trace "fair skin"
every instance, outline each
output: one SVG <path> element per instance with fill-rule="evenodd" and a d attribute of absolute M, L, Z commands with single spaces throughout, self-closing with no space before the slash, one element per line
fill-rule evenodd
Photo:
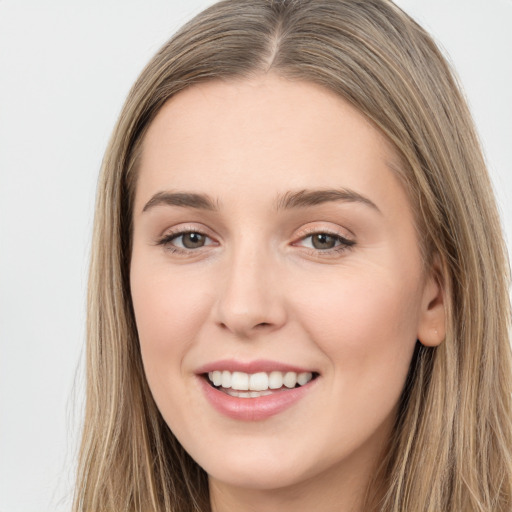
<path fill-rule="evenodd" d="M 240 81 L 213 81 L 186 89 L 164 105 L 145 135 L 135 198 L 133 244 L 130 277 L 133 302 L 147 380 L 160 411 L 179 441 L 209 476 L 212 507 L 215 512 L 241 511 L 278 512 L 310 510 L 361 512 L 365 488 L 385 450 L 417 338 L 425 345 L 436 346 L 444 337 L 443 295 L 433 272 L 422 263 L 410 202 L 393 169 L 401 164 L 386 138 L 347 102 L 318 85 L 289 81 L 271 74 Z M 216 370 L 247 374 L 296 371 L 305 375 L 303 387 L 266 390 L 266 396 L 243 397 L 212 383 L 205 373 Z"/>

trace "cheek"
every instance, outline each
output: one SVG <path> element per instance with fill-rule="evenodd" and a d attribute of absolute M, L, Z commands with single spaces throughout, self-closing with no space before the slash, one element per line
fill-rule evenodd
<path fill-rule="evenodd" d="M 351 390 L 351 395 L 357 398 L 388 395 L 391 402 L 400 394 L 406 377 L 416 342 L 416 338 L 420 299 L 414 280 L 393 279 L 388 275 L 368 272 L 366 276 L 356 275 L 346 276 L 338 281 L 336 286 L 308 286 L 298 293 L 306 299 L 298 302 L 297 316 L 301 318 L 302 326 L 328 358 L 333 374 L 337 380 L 336 389 L 347 391 L 348 386 Z"/>
<path fill-rule="evenodd" d="M 148 265 L 142 266 L 136 260 L 132 262 L 131 277 L 131 291 L 142 356 L 147 378 L 151 387 L 158 382 L 165 383 L 181 374 L 181 362 L 189 347 L 208 314 L 208 295 L 205 290 L 177 272 L 171 272 Z"/>
<path fill-rule="evenodd" d="M 383 341 L 394 337 L 399 338 L 408 333 L 414 338 L 418 319 L 419 295 L 415 286 L 415 280 L 411 280 L 412 286 L 404 279 L 396 280 L 386 275 L 369 274 L 367 277 L 359 275 L 344 276 L 339 279 L 332 279 L 325 283 L 317 282 L 313 284 L 307 283 L 296 294 L 304 299 L 297 301 L 300 315 L 311 328 L 321 330 L 320 338 L 337 338 L 343 347 L 347 344 L 357 346 L 369 344 L 381 345 Z"/>
<path fill-rule="evenodd" d="M 325 432 L 331 436 L 332 445 L 340 447 L 332 451 L 332 458 L 343 458 L 370 439 L 383 444 L 394 423 L 398 404 L 405 382 L 416 342 L 416 309 L 417 298 L 414 291 L 385 279 L 365 279 L 359 278 L 341 280 L 335 290 L 327 293 L 325 286 L 321 292 L 314 287 L 308 287 L 307 301 L 302 302 L 297 313 L 302 319 L 302 326 L 326 357 L 328 369 L 325 373 L 328 392 L 319 397 L 319 411 L 332 411 L 327 415 L 318 414 L 318 422 L 322 416 Z M 334 432 L 331 425 L 339 425 Z"/>

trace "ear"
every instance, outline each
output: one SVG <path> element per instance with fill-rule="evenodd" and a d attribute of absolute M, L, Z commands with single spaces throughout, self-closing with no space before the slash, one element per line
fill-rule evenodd
<path fill-rule="evenodd" d="M 446 320 L 445 305 L 446 305 L 444 272 L 441 265 L 440 258 L 436 255 L 426 278 L 424 287 L 419 320 L 417 337 L 421 344 L 425 346 L 432 347 L 438 346 L 444 341 L 446 334 Z"/>

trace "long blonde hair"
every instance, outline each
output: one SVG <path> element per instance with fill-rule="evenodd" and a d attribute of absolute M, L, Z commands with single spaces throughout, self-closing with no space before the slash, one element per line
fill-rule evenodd
<path fill-rule="evenodd" d="M 129 511 L 209 511 L 207 476 L 175 439 L 156 408 L 144 376 L 130 296 L 129 275 L 132 206 L 137 177 L 137 163 L 144 134 L 157 112 L 168 99 L 192 84 L 215 79 L 226 80 L 271 72 L 286 78 L 317 83 L 342 96 L 367 117 L 391 140 L 405 164 L 399 174 L 413 204 L 426 265 L 438 258 L 447 301 L 447 336 L 437 349 L 417 345 L 387 456 L 378 471 L 383 493 L 369 486 L 367 510 L 386 512 L 509 512 L 512 507 L 512 446 L 511 417 L 512 371 L 509 337 L 510 312 L 507 256 L 491 186 L 468 108 L 447 63 L 427 33 L 389 0 L 225 0 L 208 8 L 184 26 L 147 65 L 128 96 L 105 155 L 98 188 L 88 299 L 87 400 L 75 499 L 74 512 Z"/>

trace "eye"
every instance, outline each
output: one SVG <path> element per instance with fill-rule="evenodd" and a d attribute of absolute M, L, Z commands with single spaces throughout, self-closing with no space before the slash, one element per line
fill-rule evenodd
<path fill-rule="evenodd" d="M 158 243 L 158 245 L 162 245 L 174 250 L 185 250 L 183 251 L 198 249 L 209 245 L 213 245 L 214 241 L 209 237 L 203 233 L 196 231 L 184 231 L 165 235 Z"/>
<path fill-rule="evenodd" d="M 334 251 L 342 251 L 356 244 L 355 242 L 340 235 L 326 232 L 316 232 L 303 237 L 297 242 L 294 245 L 303 247 L 317 251 L 325 252 Z"/>
<path fill-rule="evenodd" d="M 189 233 L 184 233 L 173 238 L 172 241 L 175 242 L 175 245 L 188 249 L 195 249 L 201 247 L 205 245 L 208 237 L 206 235 L 196 232 L 187 232 Z"/>
<path fill-rule="evenodd" d="M 316 249 L 321 250 L 331 249 L 335 247 L 340 242 L 335 236 L 324 233 L 318 233 L 307 237 L 311 242 L 311 246 Z"/>

